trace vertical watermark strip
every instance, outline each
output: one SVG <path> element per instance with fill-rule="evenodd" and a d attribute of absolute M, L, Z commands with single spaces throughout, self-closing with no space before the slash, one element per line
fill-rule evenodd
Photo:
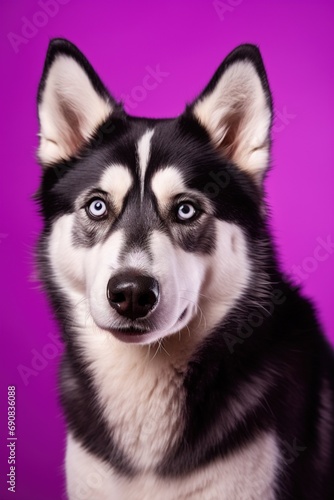
<path fill-rule="evenodd" d="M 16 386 L 8 386 L 7 395 L 7 409 L 8 431 L 7 444 L 8 452 L 7 459 L 8 471 L 6 475 L 7 482 L 8 486 L 8 491 L 15 493 L 16 489 L 16 443 L 17 439 L 16 434 Z"/>

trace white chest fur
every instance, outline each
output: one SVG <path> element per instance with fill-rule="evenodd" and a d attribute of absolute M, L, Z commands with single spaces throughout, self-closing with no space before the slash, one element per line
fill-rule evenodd
<path fill-rule="evenodd" d="M 165 500 L 255 500 L 275 500 L 275 475 L 278 463 L 278 456 L 276 443 L 273 435 L 264 433 L 244 448 L 237 451 L 224 459 L 217 460 L 209 465 L 183 478 L 162 480 L 149 472 L 141 474 L 133 479 L 119 479 L 109 467 L 82 449 L 80 445 L 69 435 L 67 448 L 66 465 L 68 494 L 70 500 L 150 500 L 154 499 Z"/>
<path fill-rule="evenodd" d="M 157 351 L 157 345 L 149 351 L 148 346 L 134 346 L 121 343 L 108 335 L 102 336 L 100 331 L 98 336 L 91 343 L 88 350 L 96 388 L 101 403 L 104 408 L 104 416 L 113 431 L 113 439 L 115 443 L 125 454 L 135 468 L 145 471 L 149 471 L 164 457 L 167 447 L 173 445 L 182 432 L 184 424 L 182 416 L 182 410 L 184 399 L 182 367 L 174 359 L 172 364 L 169 355 Z"/>

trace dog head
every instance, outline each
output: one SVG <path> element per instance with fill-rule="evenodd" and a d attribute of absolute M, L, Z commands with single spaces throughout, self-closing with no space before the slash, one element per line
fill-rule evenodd
<path fill-rule="evenodd" d="M 270 92 L 261 57 L 256 47 L 249 45 L 238 46 L 223 62 L 204 91 L 178 118 L 160 120 L 132 117 L 114 100 L 82 53 L 68 41 L 57 39 L 50 42 L 38 96 L 40 131 L 39 160 L 43 167 L 43 177 L 39 195 L 45 226 L 40 248 L 41 274 L 53 300 L 61 294 L 62 300 L 55 306 L 80 329 L 88 324 L 100 331 L 108 332 L 124 342 L 149 343 L 185 330 L 207 332 L 222 320 L 244 294 L 252 294 L 256 276 L 254 261 L 265 238 L 262 193 L 262 185 L 268 162 L 272 108 Z"/>

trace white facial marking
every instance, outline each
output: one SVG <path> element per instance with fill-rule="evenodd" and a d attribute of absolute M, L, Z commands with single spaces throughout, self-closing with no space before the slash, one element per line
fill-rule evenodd
<path fill-rule="evenodd" d="M 90 250 L 83 248 L 73 246 L 72 235 L 73 226 L 75 219 L 74 214 L 69 214 L 61 217 L 54 223 L 52 233 L 49 242 L 49 251 L 52 269 L 57 283 L 61 288 L 65 289 L 70 296 L 77 297 L 85 293 L 85 286 L 86 284 L 84 263 Z"/>
<path fill-rule="evenodd" d="M 72 235 L 75 219 L 73 214 L 63 216 L 55 222 L 49 242 L 49 251 L 53 276 L 56 283 L 66 295 L 67 299 L 72 306 L 73 321 L 79 328 L 83 335 L 94 338 L 93 331 L 99 331 L 97 324 L 106 329 L 111 321 L 111 309 L 106 296 L 106 289 L 108 281 L 116 268 L 119 256 L 124 243 L 124 236 L 122 230 L 115 231 L 104 244 L 99 243 L 90 248 L 77 247 L 73 245 Z"/>
<path fill-rule="evenodd" d="M 154 133 L 154 130 L 148 130 L 139 140 L 137 146 L 138 155 L 139 159 L 140 177 L 141 181 L 141 199 L 143 200 L 144 187 L 145 175 L 150 155 L 150 149 L 151 139 Z"/>
<path fill-rule="evenodd" d="M 225 221 L 216 220 L 216 245 L 214 255 L 205 258 L 209 261 L 209 271 L 207 275 L 207 280 L 202 285 L 202 292 L 203 296 L 200 303 L 202 309 L 205 313 L 207 324 L 207 328 L 212 328 L 223 319 L 236 303 L 249 283 L 251 275 L 251 264 L 248 256 L 246 240 L 242 230 L 239 226 Z"/>
<path fill-rule="evenodd" d="M 133 183 L 133 178 L 128 168 L 122 165 L 112 165 L 105 170 L 100 181 L 100 188 L 105 191 L 111 194 L 114 203 L 117 211 L 120 212 L 122 208 L 124 199 L 131 187 Z"/>
<path fill-rule="evenodd" d="M 175 195 L 180 194 L 186 190 L 186 187 L 182 176 L 180 172 L 177 168 L 173 167 L 167 167 L 161 170 L 160 170 L 153 176 L 151 186 L 154 193 L 157 199 L 159 206 L 162 208 L 167 205 L 168 201 Z"/>
<path fill-rule="evenodd" d="M 267 500 L 274 500 L 276 479 L 280 464 L 280 455 L 275 436 L 271 433 L 263 433 L 242 448 L 236 450 L 225 458 L 216 460 L 192 473 L 180 478 L 166 479 L 159 478 L 150 471 L 144 471 L 133 479 L 121 478 L 109 467 L 93 455 L 88 452 L 69 434 L 66 458 L 67 486 L 70 500 L 107 500 L 111 499 L 120 500 L 149 500 L 153 498 L 168 500 L 217 500 L 253 500 L 261 498 Z"/>

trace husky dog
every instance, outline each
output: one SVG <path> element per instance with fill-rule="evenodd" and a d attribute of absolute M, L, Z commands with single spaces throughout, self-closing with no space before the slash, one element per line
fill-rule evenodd
<path fill-rule="evenodd" d="M 50 42 L 38 95 L 40 130 L 39 160 L 44 170 L 38 197 L 45 226 L 37 249 L 40 275 L 61 328 L 65 346 L 60 379 L 62 403 L 68 426 L 66 461 L 67 491 L 70 500 L 183 500 L 334 499 L 334 365 L 332 351 L 319 326 L 312 305 L 281 275 L 268 230 L 263 185 L 268 166 L 272 117 L 272 99 L 260 52 L 254 45 L 241 45 L 228 55 L 202 93 L 176 119 L 149 119 L 129 116 L 113 98 L 81 52 L 67 40 L 57 39 Z"/>

